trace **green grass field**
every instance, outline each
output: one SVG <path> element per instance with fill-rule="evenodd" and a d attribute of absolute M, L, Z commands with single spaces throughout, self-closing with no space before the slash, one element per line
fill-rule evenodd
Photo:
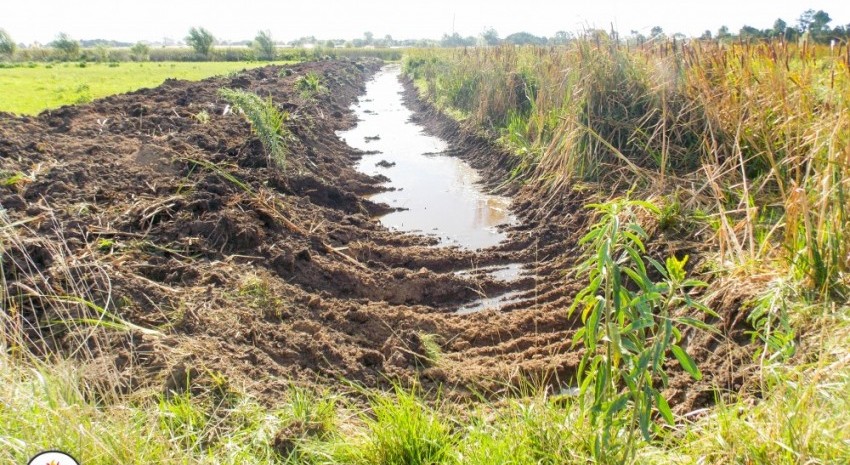
<path fill-rule="evenodd" d="M 122 63 L 109 65 L 105 63 L 88 63 L 82 68 L 78 63 L 38 64 L 34 67 L 0 68 L 0 111 L 26 115 L 35 115 L 44 110 L 69 104 L 84 103 L 101 97 L 159 85 L 167 78 L 198 80 L 212 76 L 225 74 L 243 69 L 264 66 L 270 63 L 246 62 L 147 62 L 143 63 Z"/>

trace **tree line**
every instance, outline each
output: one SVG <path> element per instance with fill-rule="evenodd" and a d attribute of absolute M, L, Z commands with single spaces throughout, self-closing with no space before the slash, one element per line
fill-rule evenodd
<path fill-rule="evenodd" d="M 427 47 L 434 46 L 451 47 L 474 46 L 490 46 L 502 44 L 523 45 L 562 45 L 572 40 L 573 35 L 565 31 L 558 31 L 552 37 L 536 36 L 527 32 L 518 32 L 501 39 L 496 29 L 488 28 L 477 36 L 462 36 L 456 32 L 445 34 L 439 41 L 429 40 L 412 40 L 396 41 L 389 35 L 377 39 L 372 32 L 364 32 L 363 37 L 347 41 L 336 40 L 318 41 L 314 36 L 304 37 L 288 42 L 293 46 L 316 45 L 328 49 L 342 46 L 359 48 L 366 47 Z M 827 11 L 808 9 L 799 16 L 793 25 L 781 18 L 776 19 L 771 28 L 761 29 L 746 24 L 735 34 L 726 26 L 721 26 L 715 33 L 707 29 L 699 38 L 705 40 L 727 40 L 731 39 L 754 40 L 775 40 L 792 41 L 805 39 L 820 43 L 829 43 L 833 41 L 850 41 L 850 24 L 830 26 L 833 21 Z M 74 60 L 80 58 L 82 48 L 95 51 L 95 56 L 106 57 L 110 47 L 129 44 L 101 40 L 79 41 L 64 32 L 57 35 L 56 39 L 47 45 L 56 52 L 55 59 Z M 210 59 L 217 42 L 215 36 L 208 30 L 202 27 L 191 27 L 184 41 L 195 53 L 194 59 Z M 253 52 L 251 58 L 259 60 L 273 60 L 278 58 L 277 44 L 268 30 L 258 32 L 253 41 L 244 41 L 239 44 L 250 46 Z M 18 46 L 4 28 L 0 30 L 0 58 L 14 58 Z M 657 26 L 652 28 L 648 37 L 636 31 L 631 31 L 630 39 L 640 44 L 650 40 L 667 39 L 662 27 Z M 151 53 L 151 47 L 141 41 L 129 47 L 129 58 L 138 61 L 147 60 Z M 676 33 L 671 38 L 687 38 L 682 34 Z"/>

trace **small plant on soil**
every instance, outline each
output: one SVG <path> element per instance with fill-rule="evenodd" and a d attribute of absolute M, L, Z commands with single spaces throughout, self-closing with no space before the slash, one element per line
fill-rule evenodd
<path fill-rule="evenodd" d="M 700 313 L 714 314 L 711 310 L 691 298 L 690 291 L 706 286 L 704 282 L 686 277 L 685 268 L 688 258 L 669 257 L 664 264 L 644 255 L 646 234 L 639 224 L 637 214 L 640 209 L 659 215 L 659 209 L 649 202 L 620 199 L 601 204 L 589 205 L 601 214 L 601 218 L 579 242 L 588 248 L 588 258 L 578 266 L 578 272 L 586 275 L 589 284 L 579 292 L 569 312 L 579 311 L 584 326 L 574 336 L 574 343 L 581 342 L 585 349 L 578 371 L 580 399 L 588 404 L 591 420 L 597 432 L 592 451 L 596 458 L 603 461 L 612 459 L 630 462 L 636 448 L 634 432 L 639 430 L 648 441 L 657 427 L 653 420 L 656 411 L 668 423 L 674 423 L 673 414 L 661 391 L 669 382 L 664 367 L 668 353 L 672 353 L 683 369 L 695 379 L 702 378 L 698 366 L 679 343 L 682 337 L 677 326 L 691 326 L 708 329 L 706 325 L 696 318 L 675 316 L 672 311 L 685 308 Z M 647 264 L 662 278 L 657 281 L 652 280 Z"/>
<path fill-rule="evenodd" d="M 437 335 L 433 334 L 420 334 L 419 338 L 421 343 L 423 353 L 420 355 L 424 356 L 426 362 L 430 365 L 436 365 L 442 357 L 443 355 L 442 349 L 437 339 Z"/>
<path fill-rule="evenodd" d="M 209 123 L 210 119 L 210 115 L 209 114 L 206 110 L 203 110 L 193 115 L 194 119 L 199 123 L 201 124 L 205 124 Z"/>
<path fill-rule="evenodd" d="M 316 72 L 310 72 L 305 75 L 298 78 L 295 82 L 295 86 L 298 91 L 300 91 L 302 97 L 309 100 L 314 98 L 318 95 L 326 93 L 328 91 L 327 87 L 323 84 L 322 79 Z"/>
<path fill-rule="evenodd" d="M 240 110 L 251 125 L 254 134 L 258 136 L 264 147 L 267 155 L 276 166 L 283 170 L 285 166 L 286 156 L 286 141 L 287 131 L 283 125 L 289 118 L 289 114 L 278 110 L 271 98 L 264 99 L 253 93 L 245 91 L 223 88 L 218 93 L 234 107 Z"/>
<path fill-rule="evenodd" d="M 20 172 L 0 172 L 0 185 L 18 190 L 27 184 L 33 181 L 33 179 L 25 174 Z"/>

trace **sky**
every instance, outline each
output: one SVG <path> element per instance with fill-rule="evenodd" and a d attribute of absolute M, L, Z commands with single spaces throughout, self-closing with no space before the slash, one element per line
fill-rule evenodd
<path fill-rule="evenodd" d="M 311 0 L 291 1 L 245 0 L 235 1 L 193 0 L 38 0 L 32 1 L 2 0 L 5 5 L 0 10 L 0 28 L 5 29 L 17 43 L 50 42 L 61 31 L 77 39 L 109 39 L 127 42 L 160 41 L 165 37 L 182 41 L 191 26 L 207 27 L 219 40 L 237 41 L 253 38 L 259 30 L 270 30 L 275 40 L 284 41 L 312 35 L 320 39 L 353 39 L 368 31 L 379 37 L 390 35 L 395 39 L 439 38 L 446 33 L 457 32 L 463 36 L 477 36 L 487 28 L 495 28 L 502 38 L 519 30 L 549 37 L 559 30 L 574 32 L 589 28 L 615 28 L 624 36 L 634 29 L 646 35 L 653 26 L 660 26 L 669 34 L 678 32 L 696 36 L 708 29 L 714 32 L 724 24 L 733 32 L 746 24 L 762 29 L 770 28 L 775 20 L 781 17 L 792 26 L 805 9 L 824 10 L 834 19 L 830 26 L 850 23 L 850 2 L 834 0 L 793 1 L 789 0 L 651 0 L 584 0 L 578 1 L 504 0 L 432 0 L 409 2 L 385 0 Z"/>

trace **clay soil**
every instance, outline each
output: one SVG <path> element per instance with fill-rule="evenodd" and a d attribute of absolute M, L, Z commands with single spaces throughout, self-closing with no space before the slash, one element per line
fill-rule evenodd
<path fill-rule="evenodd" d="M 335 387 L 348 381 L 375 389 L 418 381 L 428 388 L 441 385 L 447 395 L 463 397 L 474 391 L 496 396 L 530 379 L 558 389 L 569 386 L 581 354 L 570 342 L 578 322 L 566 312 L 581 282 L 566 272 L 581 257 L 577 242 L 592 219 L 584 205 L 590 196 L 578 191 L 552 197 L 533 187 L 503 183 L 513 158 L 418 100 L 409 83 L 406 99 L 420 123 L 452 144 L 451 152 L 481 169 L 488 181 L 514 196 L 514 209 L 521 221 L 500 246 L 479 251 L 433 247 L 433 239 L 388 231 L 374 218 L 389 209 L 366 198 L 381 189 L 381 179 L 357 173 L 353 164 L 361 155 L 334 134 L 357 123 L 349 108 L 365 90 L 364 83 L 382 66 L 378 61 L 326 61 L 292 66 L 289 73 L 273 66 L 198 82 L 168 81 L 161 86 L 27 117 L 0 115 L 0 167 L 7 181 L 0 189 L 0 201 L 17 235 L 16 245 L 4 244 L 4 272 L 11 301 L 21 309 L 21 328 L 35 340 L 34 350 L 72 350 L 84 334 L 87 354 L 83 375 L 93 380 L 108 378 L 126 392 L 169 389 L 190 377 L 201 380 L 217 374 L 273 405 L 291 383 Z M 745 295 L 719 296 L 712 304 L 721 314 L 721 336 L 688 331 L 688 350 L 707 376 L 698 383 L 681 373 L 673 376 L 669 394 L 684 412 L 711 403 L 718 390 L 740 390 L 748 377 L 751 353 L 739 309 Z M 272 165 L 250 127 L 216 92 L 223 87 L 246 89 L 268 97 L 289 114 L 289 153 L 284 171 Z M 70 295 L 74 290 L 122 320 L 147 329 L 88 331 L 86 324 L 72 331 L 56 328 L 55 296 Z M 519 291 L 524 299 L 501 309 L 457 316 L 454 311 L 486 292 Z M 663 257 L 672 252 L 700 255 L 699 242 L 674 240 L 661 232 L 654 234 L 652 251 Z M 521 279 L 507 284 L 480 273 L 455 272 L 508 263 L 525 264 Z M 295 79 L 309 72 L 319 73 L 329 90 L 311 99 L 295 90 Z M 443 353 L 436 361 L 426 356 L 433 340 Z"/>

